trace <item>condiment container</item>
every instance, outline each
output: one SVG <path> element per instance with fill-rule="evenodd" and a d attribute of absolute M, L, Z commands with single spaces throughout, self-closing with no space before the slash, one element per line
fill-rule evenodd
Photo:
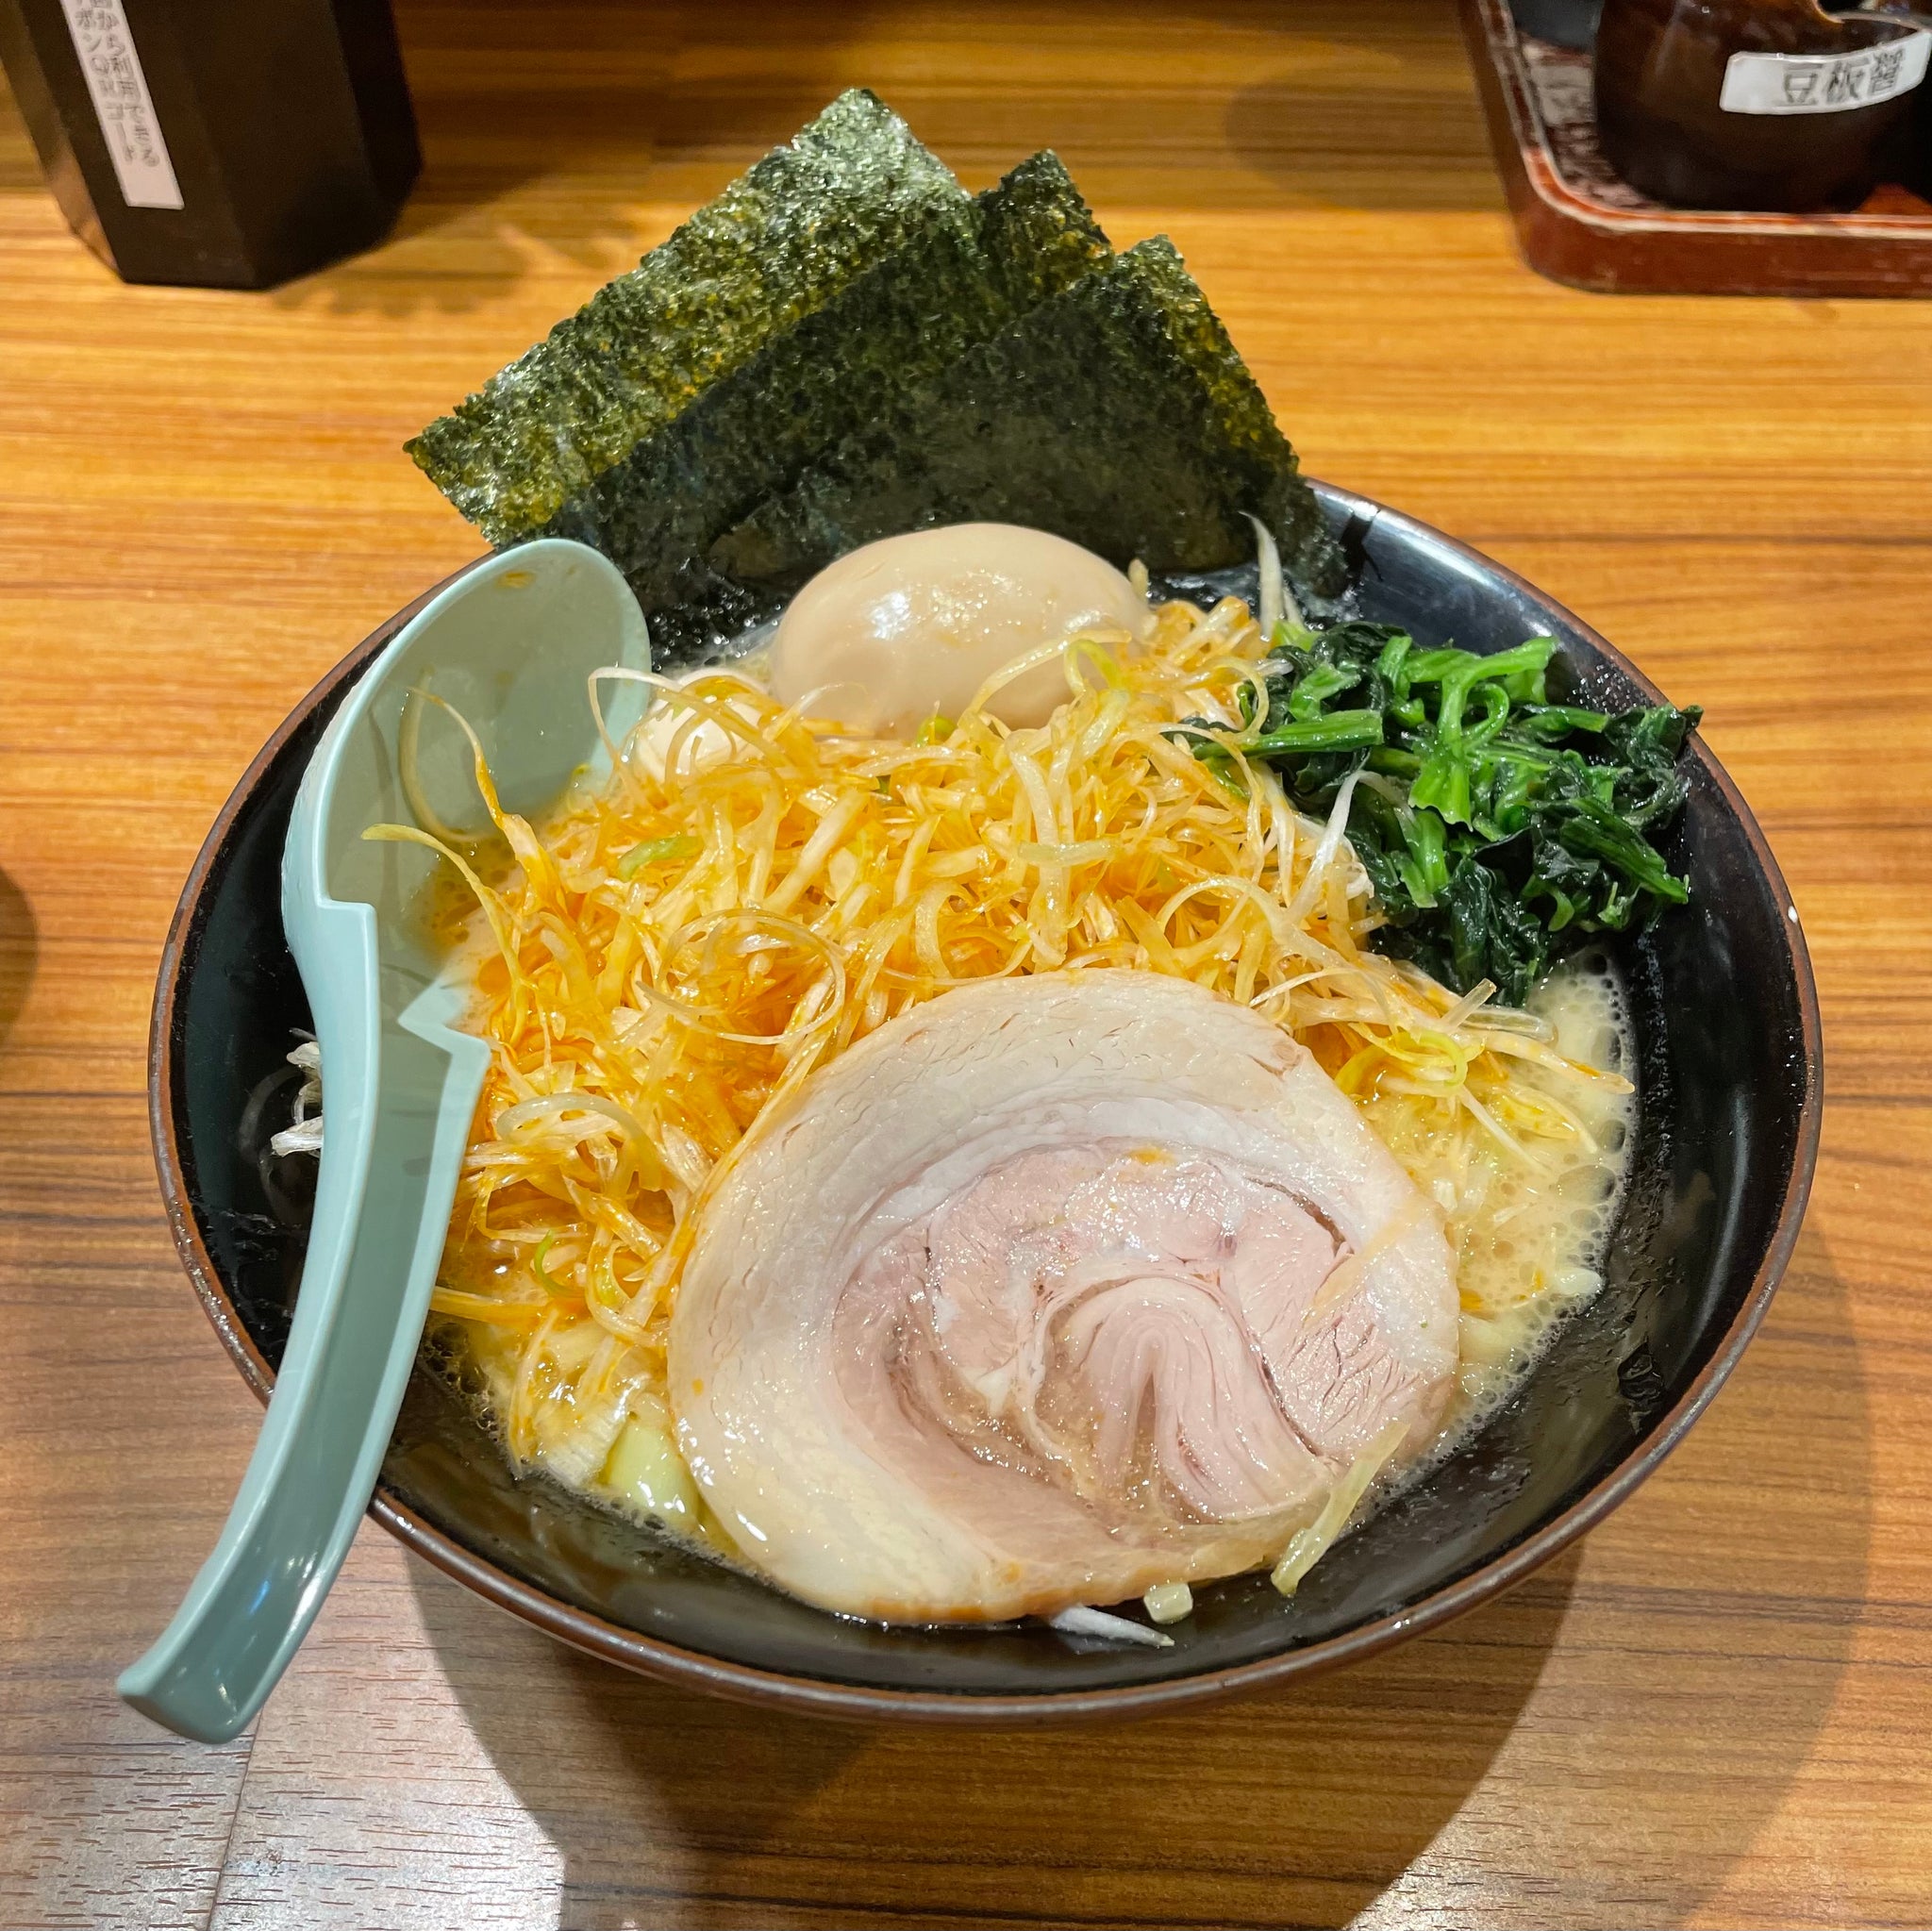
<path fill-rule="evenodd" d="M 1659 201 L 1683 207 L 1801 211 L 1857 206 L 1877 182 L 1889 136 L 1912 108 L 1914 93 L 1925 77 L 1932 35 L 1877 11 L 1850 18 L 1829 16 L 1812 0 L 1605 0 L 1594 56 L 1597 121 L 1605 157 L 1631 186 Z"/>
<path fill-rule="evenodd" d="M 240 288 L 270 287 L 371 244 L 390 228 L 421 168 L 416 128 L 388 0 L 0 0 L 0 56 L 59 207 L 84 241 L 127 281 Z"/>

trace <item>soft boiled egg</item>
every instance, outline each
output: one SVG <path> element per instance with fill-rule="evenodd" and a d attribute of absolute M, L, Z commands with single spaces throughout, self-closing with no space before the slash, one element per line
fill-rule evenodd
<path fill-rule="evenodd" d="M 993 673 L 1027 652 L 1101 628 L 1141 636 L 1152 619 L 1147 601 L 1117 568 L 1083 547 L 1042 531 L 1000 524 L 966 524 L 891 537 L 861 547 L 828 566 L 804 587 L 780 619 L 772 649 L 772 689 L 788 706 L 808 698 L 807 712 L 882 734 L 909 735 L 934 715 L 955 718 Z M 1056 658 L 1026 672 L 993 693 L 985 708 L 1010 726 L 1041 725 L 1069 692 L 1061 662 Z"/>

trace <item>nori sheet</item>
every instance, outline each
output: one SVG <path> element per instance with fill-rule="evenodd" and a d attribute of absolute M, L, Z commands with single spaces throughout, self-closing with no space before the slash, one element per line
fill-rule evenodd
<path fill-rule="evenodd" d="M 1169 241 L 1155 237 L 1031 309 L 995 338 L 968 349 L 935 377 L 882 400 L 871 422 L 712 544 L 710 564 L 765 599 L 782 597 L 836 557 L 883 536 L 951 521 L 1004 521 L 1062 534 L 1123 566 L 1137 558 L 1158 572 L 1217 570 L 1250 558 L 1256 540 L 1243 512 L 1257 514 L 1274 532 L 1286 571 L 1305 601 L 1322 609 L 1345 590 L 1345 564 L 1264 398 Z"/>
<path fill-rule="evenodd" d="M 704 387 L 747 359 L 776 331 L 815 311 L 874 262 L 966 197 L 953 175 L 873 93 L 854 89 L 841 95 L 788 143 L 774 150 L 552 333 L 406 445 L 409 454 L 458 508 L 498 545 L 533 533 L 645 435 L 675 417 Z"/>
<path fill-rule="evenodd" d="M 600 549 L 623 568 L 653 628 L 654 658 L 662 665 L 693 660 L 772 612 L 774 594 L 716 574 L 706 560 L 711 543 L 768 496 L 786 490 L 808 465 L 874 419 L 887 397 L 941 371 L 970 348 L 1113 258 L 1107 240 L 1057 157 L 1042 152 L 970 204 L 936 212 L 923 231 L 707 389 L 670 424 L 643 440 L 548 522 L 541 534 L 572 537 Z"/>

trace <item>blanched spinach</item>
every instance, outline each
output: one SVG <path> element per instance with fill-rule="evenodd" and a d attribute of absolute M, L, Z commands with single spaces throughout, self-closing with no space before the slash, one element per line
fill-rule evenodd
<path fill-rule="evenodd" d="M 1247 756 L 1270 764 L 1298 809 L 1325 816 L 1349 774 L 1358 772 L 1347 829 L 1387 921 L 1374 936 L 1381 950 L 1412 959 L 1459 992 L 1489 977 L 1505 1004 L 1521 1005 L 1555 957 L 1590 935 L 1635 929 L 1688 897 L 1687 881 L 1674 874 L 1650 839 L 1675 819 L 1689 791 L 1677 757 L 1701 714 L 1697 707 L 1640 707 L 1613 715 L 1548 701 L 1545 674 L 1557 645 L 1544 637 L 1487 657 L 1454 648 L 1419 650 L 1406 632 L 1353 620 L 1312 631 L 1283 624 L 1266 664 L 1269 708 Z M 1225 749 L 1194 722 L 1185 732 L 1199 756 L 1236 781 Z M 1244 723 L 1253 727 L 1258 699 L 1243 691 Z"/>

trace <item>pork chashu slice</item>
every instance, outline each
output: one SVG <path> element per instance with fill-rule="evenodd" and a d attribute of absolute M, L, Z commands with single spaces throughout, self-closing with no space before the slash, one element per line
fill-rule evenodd
<path fill-rule="evenodd" d="M 708 1501 L 750 1564 L 791 1593 L 829 1609 L 894 1623 L 991 1620 L 1128 1598 L 1158 1581 L 1223 1576 L 1273 1560 L 1362 1454 L 1404 1426 L 1391 1467 L 1432 1442 L 1458 1364 L 1454 1263 L 1435 1213 L 1312 1057 L 1268 1019 L 1187 982 L 1124 968 L 1033 975 L 962 988 L 891 1022 L 820 1072 L 756 1126 L 705 1212 L 672 1317 L 669 1369 L 680 1443 Z"/>

